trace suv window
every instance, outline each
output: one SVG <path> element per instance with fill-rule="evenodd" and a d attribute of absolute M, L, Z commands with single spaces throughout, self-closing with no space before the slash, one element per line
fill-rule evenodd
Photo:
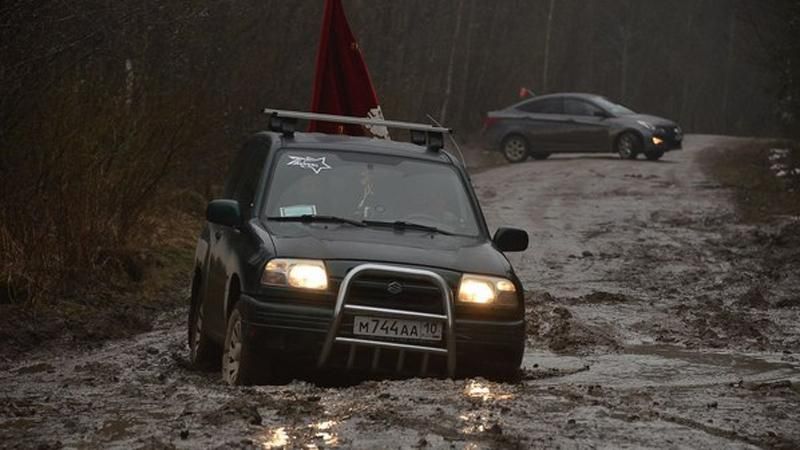
<path fill-rule="evenodd" d="M 224 188 L 224 197 L 239 201 L 243 217 L 247 218 L 251 217 L 251 212 L 260 175 L 263 169 L 267 154 L 266 143 L 259 141 L 248 142 L 239 152 L 233 163 Z"/>
<path fill-rule="evenodd" d="M 568 98 L 564 100 L 564 109 L 566 115 L 583 116 L 593 116 L 597 113 L 602 112 L 602 110 L 588 102 L 578 99 Z"/>
<path fill-rule="evenodd" d="M 358 220 L 403 221 L 432 226 L 455 234 L 476 236 L 480 234 L 475 212 L 461 176 L 455 168 L 446 164 L 392 156 L 350 152 L 299 150 L 284 150 L 277 156 L 270 182 L 264 215 L 268 217 L 287 217 L 307 215 L 326 215 Z"/>
<path fill-rule="evenodd" d="M 230 165 L 225 179 L 225 183 L 223 191 L 223 195 L 225 198 L 232 199 L 236 190 L 237 185 L 241 179 L 241 175 L 247 159 L 248 154 L 243 147 L 236 155 Z"/>
<path fill-rule="evenodd" d="M 530 113 L 549 114 L 563 114 L 563 102 L 561 98 L 548 98 L 550 99 L 533 100 L 517 107 L 519 110 Z"/>

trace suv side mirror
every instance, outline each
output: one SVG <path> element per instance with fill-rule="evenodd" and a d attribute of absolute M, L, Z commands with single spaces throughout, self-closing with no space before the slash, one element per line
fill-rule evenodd
<path fill-rule="evenodd" d="M 206 215 L 209 222 L 220 225 L 232 227 L 239 227 L 242 223 L 242 217 L 239 202 L 235 200 L 220 199 L 211 201 L 208 205 Z"/>
<path fill-rule="evenodd" d="M 604 119 L 611 117 L 607 112 L 600 110 L 593 112 L 593 114 L 596 118 L 597 117 Z"/>
<path fill-rule="evenodd" d="M 529 242 L 528 233 L 523 230 L 511 228 L 499 228 L 494 236 L 493 241 L 496 247 L 502 252 L 520 252 L 524 251 L 528 248 Z"/>

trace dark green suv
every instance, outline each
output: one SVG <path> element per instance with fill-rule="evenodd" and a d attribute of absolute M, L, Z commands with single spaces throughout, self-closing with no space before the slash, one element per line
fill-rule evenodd
<path fill-rule="evenodd" d="M 328 369 L 366 373 L 455 376 L 466 374 L 512 376 L 520 367 L 525 339 L 523 288 L 503 252 L 526 250 L 529 236 L 523 231 L 501 227 L 492 239 L 463 165 L 442 148 L 444 129 L 420 125 L 269 110 L 271 131 L 254 134 L 236 155 L 224 188 L 224 199 L 211 201 L 207 210 L 208 222 L 198 239 L 188 324 L 192 364 L 203 365 L 222 359 L 223 380 L 231 384 L 271 383 L 293 375 L 305 376 Z M 410 129 L 412 144 L 359 137 L 293 132 L 298 119 L 309 118 Z"/>

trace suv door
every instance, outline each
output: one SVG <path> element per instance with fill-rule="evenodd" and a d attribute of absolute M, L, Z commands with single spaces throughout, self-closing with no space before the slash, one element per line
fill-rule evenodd
<path fill-rule="evenodd" d="M 533 151 L 549 152 L 556 152 L 565 150 L 564 138 L 569 132 L 570 122 L 563 112 L 563 97 L 550 97 L 542 99 L 535 99 L 517 106 L 517 110 L 524 113 L 525 121 L 524 127 L 527 138 Z"/>
<path fill-rule="evenodd" d="M 226 303 L 230 281 L 239 260 L 247 257 L 249 253 L 256 250 L 248 247 L 249 242 L 242 229 L 209 223 L 209 246 L 208 283 L 205 310 L 205 319 L 212 333 L 224 336 L 227 318 Z M 235 159 L 225 184 L 224 198 L 236 200 L 239 202 L 243 224 L 252 219 L 256 190 L 265 164 L 265 160 L 268 150 L 261 141 L 252 141 L 242 148 Z"/>
<path fill-rule="evenodd" d="M 608 145 L 609 123 L 602 109 L 595 105 L 585 100 L 577 98 L 564 98 L 564 111 L 569 123 L 569 132 L 564 136 L 565 144 L 571 152 L 595 152 L 608 151 Z"/>

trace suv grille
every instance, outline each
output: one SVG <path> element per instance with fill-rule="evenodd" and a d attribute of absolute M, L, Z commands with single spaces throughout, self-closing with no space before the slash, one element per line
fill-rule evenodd
<path fill-rule="evenodd" d="M 418 279 L 368 274 L 354 280 L 349 291 L 348 300 L 349 304 L 398 309 L 419 312 L 443 314 L 441 293 L 437 287 L 430 282 Z"/>

